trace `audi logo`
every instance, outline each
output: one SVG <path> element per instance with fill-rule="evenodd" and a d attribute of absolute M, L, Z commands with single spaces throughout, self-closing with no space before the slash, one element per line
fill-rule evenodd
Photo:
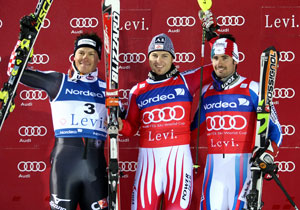
<path fill-rule="evenodd" d="M 172 16 L 167 19 L 167 25 L 171 27 L 191 27 L 195 25 L 196 21 L 194 17 L 192 16 L 180 16 L 182 17 L 178 16 L 174 17 L 175 16 Z"/>
<path fill-rule="evenodd" d="M 293 172 L 295 170 L 296 166 L 294 162 L 290 161 L 275 161 L 274 164 L 275 162 L 278 166 L 278 172 Z"/>
<path fill-rule="evenodd" d="M 70 26 L 73 28 L 94 28 L 98 26 L 98 19 L 94 17 L 88 18 L 89 17 L 85 18 L 72 18 L 70 21 Z"/>
<path fill-rule="evenodd" d="M 47 134 L 47 130 L 45 126 L 21 126 L 18 131 L 19 135 L 22 136 L 45 136 Z"/>
<path fill-rule="evenodd" d="M 20 98 L 23 100 L 44 100 L 48 98 L 46 97 L 48 97 L 46 92 L 41 90 L 22 90 L 20 93 Z"/>
<path fill-rule="evenodd" d="M 3 23 L 1 19 L 0 20 L 0 28 L 2 28 Z"/>
<path fill-rule="evenodd" d="M 241 52 L 239 52 L 239 63 L 243 62 L 245 59 L 245 54 Z"/>
<path fill-rule="evenodd" d="M 157 123 L 164 121 L 162 122 L 169 122 L 173 120 L 179 121 L 180 120 L 185 116 L 185 111 L 183 107 L 178 105 L 171 107 L 165 107 L 161 109 L 156 109 L 149 111 L 144 112 L 143 115 L 142 120 L 144 124 Z"/>
<path fill-rule="evenodd" d="M 174 62 L 189 63 L 191 63 L 195 61 L 195 55 L 192 53 L 191 52 L 187 53 L 183 52 L 184 53 L 175 53 L 175 58 Z"/>
<path fill-rule="evenodd" d="M 219 16 L 215 19 L 217 20 L 217 24 L 220 26 L 240 26 L 244 25 L 245 21 L 245 18 L 242 16 Z"/>
<path fill-rule="evenodd" d="M 74 54 L 72 54 L 69 56 L 69 60 L 71 64 L 72 63 L 74 59 Z"/>
<path fill-rule="evenodd" d="M 47 18 L 45 18 L 43 24 L 42 23 L 42 28 L 48 28 L 50 25 L 50 20 Z"/>
<path fill-rule="evenodd" d="M 120 53 L 119 56 L 119 62 L 122 63 L 143 63 L 145 62 L 147 57 L 146 56 L 144 53 Z"/>
<path fill-rule="evenodd" d="M 119 167 L 122 172 L 135 172 L 137 168 L 137 162 L 133 161 L 119 161 Z"/>
<path fill-rule="evenodd" d="M 31 62 L 28 63 L 32 64 L 47 64 L 49 61 L 49 56 L 46 54 L 34 54 L 32 57 L 32 58 Z"/>
<path fill-rule="evenodd" d="M 123 100 L 124 99 L 128 99 L 129 94 L 130 90 L 131 89 L 119 89 L 119 99 Z"/>
<path fill-rule="evenodd" d="M 20 172 L 42 172 L 46 170 L 46 163 L 42 161 L 22 161 L 18 163 L 17 167 Z"/>
<path fill-rule="evenodd" d="M 294 52 L 290 51 L 282 51 L 281 50 L 280 55 L 279 61 L 284 62 L 290 62 L 294 61 L 295 57 L 295 56 Z"/>
<path fill-rule="evenodd" d="M 295 131 L 295 127 L 292 125 L 281 125 L 282 135 L 288 135 L 289 136 L 294 135 Z"/>
<path fill-rule="evenodd" d="M 295 90 L 292 88 L 274 88 L 273 97 L 276 98 L 293 98 L 295 95 Z"/>
<path fill-rule="evenodd" d="M 209 116 L 206 118 L 207 128 L 208 131 L 217 130 L 228 130 L 232 129 L 236 130 L 240 130 L 246 127 L 247 123 L 247 121 L 245 117 L 240 115 L 233 115 L 235 116 L 227 115 L 222 116 L 218 115 L 214 115 L 216 116 Z"/>

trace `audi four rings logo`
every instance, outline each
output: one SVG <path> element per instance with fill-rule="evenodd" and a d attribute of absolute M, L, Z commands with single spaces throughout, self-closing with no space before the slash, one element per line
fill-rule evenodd
<path fill-rule="evenodd" d="M 294 162 L 290 161 L 275 161 L 274 164 L 275 162 L 278 166 L 278 172 L 293 172 L 295 170 L 296 166 Z"/>
<path fill-rule="evenodd" d="M 175 16 L 177 17 L 172 16 L 167 19 L 167 25 L 171 27 L 191 27 L 195 25 L 196 21 L 196 19 L 192 16 Z"/>
<path fill-rule="evenodd" d="M 295 127 L 292 125 L 281 125 L 282 135 L 288 135 L 289 136 L 294 135 L 295 131 Z"/>
<path fill-rule="evenodd" d="M 133 161 L 119 161 L 119 166 L 122 172 L 135 172 L 137 168 L 137 162 Z"/>
<path fill-rule="evenodd" d="M 189 63 L 191 63 L 195 61 L 195 55 L 192 53 L 191 52 L 187 53 L 183 52 L 184 53 L 175 53 L 175 58 L 174 62 Z"/>
<path fill-rule="evenodd" d="M 293 98 L 295 95 L 295 90 L 292 88 L 275 88 L 273 93 L 273 97 L 276 98 Z"/>
<path fill-rule="evenodd" d="M 279 60 L 282 62 L 290 62 L 294 61 L 295 57 L 295 56 L 294 52 L 290 51 L 282 51 L 280 52 L 280 56 Z"/>
<path fill-rule="evenodd" d="M 123 100 L 124 99 L 128 99 L 129 95 L 130 89 L 119 89 L 119 99 Z"/>
<path fill-rule="evenodd" d="M 46 92 L 41 90 L 22 90 L 20 93 L 20 98 L 23 100 L 44 100 L 48 98 L 46 97 L 48 97 Z"/>
<path fill-rule="evenodd" d="M 19 135 L 22 136 L 45 136 L 47 134 L 47 130 L 45 126 L 21 126 L 18 131 Z"/>
<path fill-rule="evenodd" d="M 220 26 L 240 26 L 244 25 L 245 21 L 245 18 L 242 16 L 219 16 L 215 19 L 217 20 L 217 24 Z"/>
<path fill-rule="evenodd" d="M 243 52 L 239 52 L 239 63 L 243 62 L 245 59 L 245 54 Z"/>
<path fill-rule="evenodd" d="M 18 163 L 17 167 L 20 172 L 42 172 L 46 170 L 46 163 L 42 161 L 22 161 Z"/>
<path fill-rule="evenodd" d="M 87 17 L 85 18 L 72 18 L 70 21 L 70 26 L 73 28 L 94 28 L 98 26 L 98 19 L 94 17 L 89 18 Z"/>
<path fill-rule="evenodd" d="M 149 111 L 147 111 L 143 113 L 143 117 L 142 119 L 144 124 L 156 123 L 163 122 L 168 122 L 174 120 L 178 121 L 182 119 L 185 115 L 185 111 L 183 107 L 178 105 L 171 107 L 165 107 L 161 109 L 156 109 Z"/>
<path fill-rule="evenodd" d="M 47 18 L 45 18 L 43 24 L 42 23 L 42 28 L 48 28 L 50 25 L 50 20 Z"/>
<path fill-rule="evenodd" d="M 74 58 L 74 54 L 72 54 L 69 56 L 69 60 L 71 64 L 72 63 Z"/>
<path fill-rule="evenodd" d="M 32 60 L 28 63 L 33 64 L 47 64 L 49 61 L 49 56 L 46 54 L 35 54 L 32 56 Z"/>
<path fill-rule="evenodd" d="M 227 115 L 222 116 L 218 115 L 214 115 L 216 116 L 208 116 L 206 120 L 207 125 L 207 129 L 208 131 L 217 130 L 222 130 L 220 129 L 227 130 L 233 129 L 236 130 L 240 130 L 246 127 L 247 123 L 247 121 L 245 117 L 240 115 L 233 115 L 235 116 Z"/>
<path fill-rule="evenodd" d="M 146 55 L 143 53 L 120 53 L 119 56 L 119 62 L 122 63 L 144 63 L 146 60 Z"/>

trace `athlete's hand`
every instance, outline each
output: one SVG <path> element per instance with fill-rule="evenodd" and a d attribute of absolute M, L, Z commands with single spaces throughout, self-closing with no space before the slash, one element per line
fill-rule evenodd
<path fill-rule="evenodd" d="M 198 14 L 199 16 L 199 18 L 201 22 L 202 27 L 206 30 L 210 30 L 208 29 L 215 24 L 214 21 L 213 15 L 211 11 L 209 10 L 208 10 L 204 12 L 201 9 Z"/>
<path fill-rule="evenodd" d="M 29 36 L 31 31 L 32 32 L 36 31 L 35 27 L 36 23 L 36 19 L 34 15 L 35 14 L 29 14 L 31 15 L 27 15 L 21 18 L 20 23 L 20 30 L 19 39 L 21 40 L 25 38 L 28 38 L 28 34 Z"/>
<path fill-rule="evenodd" d="M 198 13 L 199 18 L 201 22 L 201 24 L 203 28 L 206 32 L 206 40 L 209 41 L 213 38 L 219 35 L 216 32 L 216 30 L 220 28 L 219 24 L 218 26 L 212 13 L 210 10 L 208 10 L 204 12 L 201 9 Z"/>
<path fill-rule="evenodd" d="M 266 164 L 273 164 L 274 162 L 275 157 L 278 155 L 278 148 L 277 144 L 273 141 L 270 141 L 269 139 L 269 145 L 267 149 L 264 152 L 262 148 L 255 148 L 253 152 L 253 156 L 251 157 L 255 158 L 254 162 L 255 161 L 260 164 L 262 162 Z"/>

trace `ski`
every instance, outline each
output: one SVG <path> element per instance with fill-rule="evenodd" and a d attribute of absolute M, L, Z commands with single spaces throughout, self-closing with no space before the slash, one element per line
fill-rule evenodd
<path fill-rule="evenodd" d="M 259 210 L 263 207 L 262 196 L 263 179 L 265 175 L 263 171 L 266 167 L 266 164 L 263 162 L 257 161 L 259 155 L 263 153 L 267 148 L 268 133 L 269 121 L 271 112 L 271 108 L 275 83 L 276 75 L 278 66 L 279 54 L 274 47 L 269 47 L 261 53 L 260 70 L 260 86 L 258 98 L 256 133 L 255 143 L 254 147 L 261 149 L 259 153 L 254 157 L 252 159 L 251 174 L 252 172 L 252 186 L 249 193 L 246 197 L 247 201 L 247 210 Z M 270 164 L 273 164 L 272 159 Z"/>
<path fill-rule="evenodd" d="M 42 27 L 44 20 L 49 10 L 53 0 L 39 0 L 36 7 L 34 13 L 30 17 L 32 21 L 33 25 L 31 25 L 30 30 L 26 31 L 26 33 L 20 33 L 18 44 L 19 42 L 19 46 L 15 50 L 15 60 L 14 58 L 15 63 L 10 75 L 8 81 L 4 83 L 2 90 L 1 88 L 0 100 L 1 104 L 0 115 L 0 132 L 6 118 L 11 110 L 11 107 L 14 106 L 13 101 L 16 94 L 17 88 L 22 75 L 30 59 L 30 57 L 33 51 L 33 47 L 40 31 Z"/>
<path fill-rule="evenodd" d="M 118 162 L 119 155 L 118 146 L 118 135 L 119 131 L 118 128 L 119 106 L 118 90 L 119 82 L 118 76 L 119 56 L 119 33 L 120 11 L 120 4 L 119 0 L 102 0 L 102 15 L 103 21 L 104 43 L 105 67 L 107 88 L 106 89 L 106 106 L 108 109 L 108 123 L 107 127 L 108 139 L 109 156 L 108 175 L 108 182 L 109 186 L 108 190 L 109 196 L 109 210 L 120 210 L 120 184 L 119 186 L 120 172 Z"/>

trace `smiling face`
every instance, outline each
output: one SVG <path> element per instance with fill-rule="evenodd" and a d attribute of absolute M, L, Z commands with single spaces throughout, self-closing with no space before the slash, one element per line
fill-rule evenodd
<path fill-rule="evenodd" d="M 232 57 L 228 55 L 224 54 L 220 54 L 218 55 L 214 55 L 212 58 L 212 63 L 214 70 L 214 71 L 219 78 L 225 78 L 233 74 L 235 71 L 237 63 L 238 62 L 234 61 Z"/>
<path fill-rule="evenodd" d="M 74 59 L 76 67 L 81 74 L 88 74 L 96 70 L 97 65 L 99 61 L 99 58 L 97 53 L 94 49 L 87 47 L 80 47 L 75 53 Z"/>
<path fill-rule="evenodd" d="M 149 63 L 152 71 L 158 75 L 163 75 L 171 69 L 173 58 L 169 52 L 165 51 L 154 51 L 149 54 Z"/>

